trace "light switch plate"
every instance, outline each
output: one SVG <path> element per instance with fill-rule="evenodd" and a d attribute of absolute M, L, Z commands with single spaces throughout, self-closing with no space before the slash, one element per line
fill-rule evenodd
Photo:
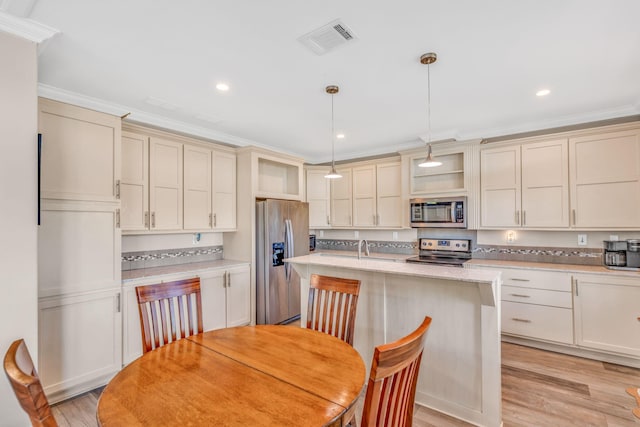
<path fill-rule="evenodd" d="M 585 234 L 578 234 L 578 245 L 581 246 L 586 246 L 587 244 L 587 235 Z"/>
<path fill-rule="evenodd" d="M 392 231 L 392 239 L 395 240 L 393 241 L 398 240 L 398 232 L 394 231 L 393 233 Z"/>
<path fill-rule="evenodd" d="M 619 240 L 619 236 L 617 235 L 609 235 L 609 240 L 612 241 L 617 241 Z"/>

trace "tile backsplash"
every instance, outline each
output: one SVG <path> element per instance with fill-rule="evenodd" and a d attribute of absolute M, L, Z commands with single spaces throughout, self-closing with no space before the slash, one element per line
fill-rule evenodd
<path fill-rule="evenodd" d="M 201 247 L 196 249 L 192 248 L 167 249 L 161 250 L 122 253 L 121 260 L 123 271 L 154 267 L 182 264 L 223 259 L 223 245 Z"/>
<path fill-rule="evenodd" d="M 548 247 L 523 247 L 488 245 L 479 245 L 473 250 L 472 257 L 476 259 L 506 260 L 511 261 L 539 262 L 565 264 L 594 265 L 603 265 L 603 250 L 592 248 L 570 248 Z"/>
<path fill-rule="evenodd" d="M 368 240 L 370 252 L 397 254 L 401 254 L 412 255 L 417 254 L 417 241 L 410 242 L 392 241 L 380 241 Z M 316 239 L 316 248 L 319 250 L 332 250 L 353 251 L 357 251 L 357 247 L 359 240 L 335 239 Z"/>

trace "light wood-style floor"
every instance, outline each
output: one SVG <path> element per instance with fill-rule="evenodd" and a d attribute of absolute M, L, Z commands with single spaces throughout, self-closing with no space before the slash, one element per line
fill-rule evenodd
<path fill-rule="evenodd" d="M 640 419 L 635 418 L 631 412 L 636 406 L 636 401 L 624 391 L 628 387 L 640 387 L 640 370 L 506 343 L 502 343 L 502 398 L 504 427 L 565 426 L 640 427 Z M 54 415 L 61 427 L 96 426 L 95 411 L 101 388 L 53 406 Z M 470 425 L 416 405 L 414 427 L 456 427 Z M 359 421 L 362 402 L 359 402 L 357 417 Z"/>

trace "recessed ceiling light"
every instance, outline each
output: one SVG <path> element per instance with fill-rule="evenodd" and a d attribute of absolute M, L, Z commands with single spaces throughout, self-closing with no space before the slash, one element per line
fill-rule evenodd
<path fill-rule="evenodd" d="M 228 91 L 229 89 L 229 85 L 225 83 L 220 83 L 216 84 L 216 89 L 220 91 Z"/>
<path fill-rule="evenodd" d="M 340 133 L 336 135 L 336 138 L 339 139 L 344 139 L 345 137 L 346 136 L 342 133 Z"/>
<path fill-rule="evenodd" d="M 545 96 L 551 93 L 549 89 L 543 89 L 536 92 L 536 96 L 541 97 Z"/>

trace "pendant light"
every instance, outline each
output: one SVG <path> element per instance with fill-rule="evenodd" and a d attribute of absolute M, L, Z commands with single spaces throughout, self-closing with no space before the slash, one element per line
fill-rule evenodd
<path fill-rule="evenodd" d="M 335 166 L 335 162 L 334 147 L 335 143 L 334 120 L 334 104 L 333 99 L 335 94 L 339 92 L 339 87 L 335 85 L 330 85 L 325 88 L 326 92 L 331 95 L 331 133 L 332 155 L 332 164 L 331 171 L 324 177 L 328 179 L 333 179 L 342 178 L 342 175 L 336 172 Z"/>
<path fill-rule="evenodd" d="M 434 167 L 441 166 L 442 162 L 433 159 L 431 143 L 431 117 L 430 94 L 430 64 L 436 62 L 437 58 L 436 53 L 431 52 L 421 55 L 420 60 L 421 64 L 426 64 L 427 66 L 428 87 L 427 100 L 428 100 L 427 105 L 428 132 L 427 153 L 427 157 L 424 162 L 417 165 L 424 168 L 429 167 Z"/>

